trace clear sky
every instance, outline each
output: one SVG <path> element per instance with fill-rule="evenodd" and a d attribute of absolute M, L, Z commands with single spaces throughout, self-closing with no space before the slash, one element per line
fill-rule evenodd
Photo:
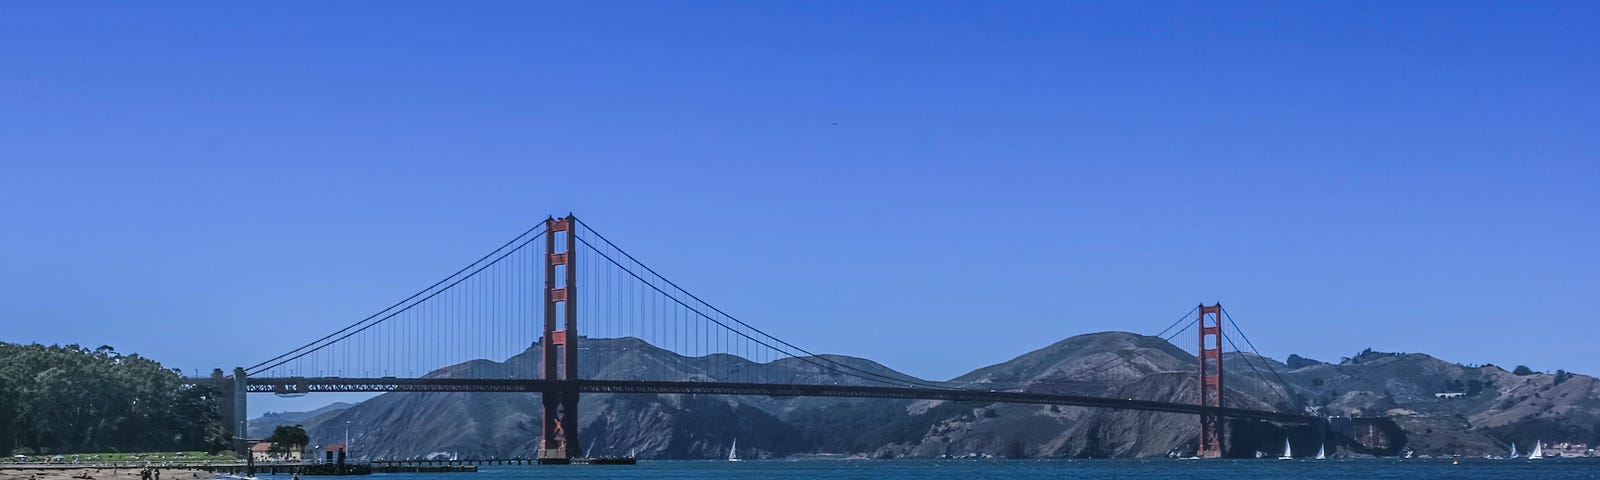
<path fill-rule="evenodd" d="M 1600 373 L 1594 352 L 1600 252 L 1600 2 L 1037 2 L 412 3 L 408 2 L 3 2 L 0 13 L 0 339 L 13 342 L 108 344 L 189 370 L 248 365 L 368 315 L 450 272 L 547 215 L 574 212 L 671 278 L 729 312 L 812 351 L 860 355 L 925 378 L 946 379 L 1076 334 L 1110 330 L 1153 333 L 1199 302 L 1222 301 L 1266 354 L 1336 360 L 1364 349 L 1431 353 L 1448 360 Z M 255 411 L 292 404 L 253 398 Z"/>

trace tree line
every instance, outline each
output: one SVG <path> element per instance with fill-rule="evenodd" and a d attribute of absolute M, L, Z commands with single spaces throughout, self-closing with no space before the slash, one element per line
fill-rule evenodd
<path fill-rule="evenodd" d="M 121 354 L 109 345 L 91 349 L 75 345 L 22 345 L 0 342 L 0 450 L 20 454 L 54 454 L 83 452 L 216 451 L 225 448 L 227 438 L 214 407 L 215 390 L 208 386 L 183 386 L 179 371 L 163 368 L 159 362 L 133 354 Z"/>

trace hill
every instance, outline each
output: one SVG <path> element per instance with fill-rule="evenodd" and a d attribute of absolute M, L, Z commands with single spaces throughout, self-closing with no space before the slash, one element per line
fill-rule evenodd
<path fill-rule="evenodd" d="M 595 455 L 637 454 L 646 458 L 711 458 L 722 456 L 736 435 L 752 448 L 749 458 L 816 451 L 831 444 L 787 419 L 840 405 L 836 399 L 660 395 L 616 395 L 596 394 L 583 396 L 579 406 L 582 443 Z M 344 421 L 357 426 L 351 433 L 357 457 L 408 458 L 436 455 L 513 457 L 534 455 L 539 431 L 537 394 L 501 393 L 394 393 L 381 395 L 347 409 L 311 418 L 304 423 L 316 444 L 342 441 Z M 615 339 L 585 339 L 579 358 L 586 378 L 625 378 L 638 372 L 715 381 L 798 381 L 866 384 L 870 383 L 793 357 L 763 364 L 727 356 L 683 357 L 633 338 Z M 537 345 L 503 362 L 473 361 L 430 372 L 429 377 L 505 378 L 533 370 L 541 354 Z M 830 361 L 894 378 L 915 380 L 868 360 L 829 355 Z M 876 408 L 890 408 L 891 401 Z"/>
<path fill-rule="evenodd" d="M 877 458 L 982 455 L 998 457 L 1142 457 L 1191 453 L 1199 422 L 1189 415 L 1052 406 L 865 399 L 593 394 L 584 396 L 579 407 L 583 446 L 593 455 L 636 455 L 642 458 L 720 458 L 736 436 L 746 458 L 825 453 Z M 1466 367 L 1419 354 L 1387 354 L 1368 351 L 1335 364 L 1293 357 L 1290 364 L 1247 354 L 1225 354 L 1229 406 L 1357 417 L 1392 416 L 1417 453 L 1479 455 L 1502 452 L 1508 442 L 1600 442 L 1600 385 L 1591 377 L 1566 373 L 1516 375 L 1494 366 Z M 302 418 L 316 443 L 342 442 L 346 420 L 355 426 L 353 452 L 360 458 L 413 458 L 434 455 L 473 457 L 531 456 L 536 448 L 538 395 L 506 393 L 391 393 L 352 406 Z M 961 387 L 1186 402 L 1197 402 L 1196 357 L 1162 339 L 1122 332 L 1107 332 L 1073 337 L 939 384 Z M 625 378 L 640 372 L 713 381 L 822 382 L 872 384 L 809 359 L 789 358 L 763 364 L 729 356 L 684 357 L 633 338 L 586 339 L 579 358 L 586 378 Z M 540 353 L 538 345 L 503 362 L 480 360 L 442 368 L 429 376 L 502 378 L 533 370 Z M 922 381 L 865 359 L 828 355 L 828 360 L 893 378 Z M 1280 442 L 1286 432 L 1267 426 L 1236 430 L 1265 429 L 1259 435 Z M 1236 449 L 1277 449 L 1271 442 L 1237 444 Z"/>
<path fill-rule="evenodd" d="M 1383 353 L 1368 350 L 1338 363 L 1315 362 L 1292 368 L 1280 363 L 1271 364 L 1294 386 L 1296 394 L 1323 413 L 1334 415 L 1392 416 L 1406 430 L 1412 446 L 1418 453 L 1477 455 L 1506 452 L 1511 441 L 1530 446 L 1534 441 L 1584 443 L 1592 446 L 1600 442 L 1600 385 L 1593 377 L 1562 372 L 1552 374 L 1532 372 L 1519 375 L 1492 365 L 1469 367 L 1417 353 Z"/>
<path fill-rule="evenodd" d="M 248 426 L 249 438 L 265 438 L 271 435 L 274 428 L 280 426 L 304 424 L 309 422 L 315 417 L 340 411 L 351 407 L 356 404 L 342 402 L 337 402 L 306 412 L 268 412 L 259 417 L 250 420 Z"/>

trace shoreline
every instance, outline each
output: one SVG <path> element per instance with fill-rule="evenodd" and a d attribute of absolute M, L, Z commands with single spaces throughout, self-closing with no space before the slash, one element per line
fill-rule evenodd
<path fill-rule="evenodd" d="M 140 480 L 140 472 L 146 467 L 140 466 L 94 466 L 72 465 L 0 465 L 0 480 Z M 218 478 L 216 474 L 201 470 L 179 467 L 152 467 L 160 470 L 162 480 L 212 480 Z"/>

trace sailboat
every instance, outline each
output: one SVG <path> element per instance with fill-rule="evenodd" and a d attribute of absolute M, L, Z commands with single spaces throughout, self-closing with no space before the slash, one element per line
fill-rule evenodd
<path fill-rule="evenodd" d="M 1509 456 L 1506 458 L 1511 459 L 1516 459 L 1519 454 L 1515 443 L 1513 441 L 1511 445 L 1511 450 Z"/>
<path fill-rule="evenodd" d="M 738 455 L 737 450 L 737 439 L 735 438 L 732 443 L 727 460 L 731 462 L 737 462 L 741 460 Z"/>
<path fill-rule="evenodd" d="M 1279 458 L 1281 460 L 1293 460 L 1289 440 L 1287 437 L 1285 440 L 1285 446 L 1284 450 L 1282 454 Z"/>
<path fill-rule="evenodd" d="M 1530 452 L 1527 458 L 1530 460 L 1540 459 L 1544 458 L 1542 451 L 1542 441 L 1536 441 L 1536 446 L 1534 450 Z"/>
<path fill-rule="evenodd" d="M 1322 460 L 1326 459 L 1325 448 L 1325 444 L 1319 445 L 1319 449 L 1315 457 L 1316 460 Z"/>

